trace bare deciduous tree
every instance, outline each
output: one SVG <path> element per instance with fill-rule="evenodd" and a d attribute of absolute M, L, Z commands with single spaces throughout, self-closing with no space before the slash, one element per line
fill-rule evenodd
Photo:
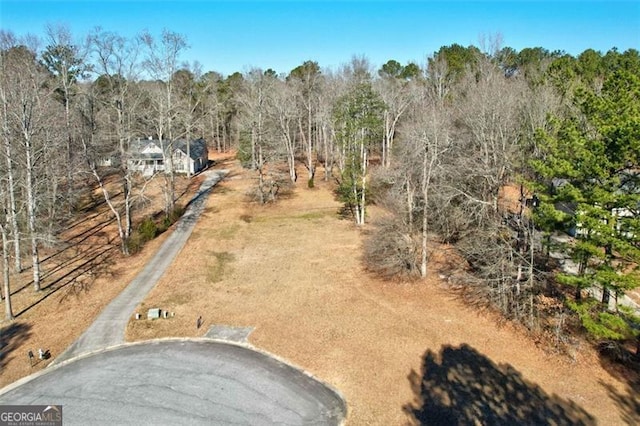
<path fill-rule="evenodd" d="M 55 92 L 64 107 L 64 118 L 66 157 L 58 166 L 62 165 L 66 170 L 66 199 L 69 210 L 74 204 L 75 195 L 74 186 L 75 181 L 74 177 L 75 169 L 74 164 L 78 163 L 75 154 L 78 150 L 75 142 L 76 138 L 72 114 L 72 101 L 76 93 L 78 80 L 84 78 L 89 68 L 84 57 L 85 53 L 74 43 L 69 29 L 63 26 L 47 26 L 47 46 L 42 55 L 42 61 L 55 80 Z"/>
<path fill-rule="evenodd" d="M 92 85 L 96 95 L 87 100 L 86 104 L 87 112 L 91 116 L 90 137 L 84 136 L 84 152 L 88 155 L 87 161 L 95 167 L 95 161 L 113 160 L 119 172 L 118 176 L 122 185 L 122 205 L 118 206 L 112 202 L 113 197 L 105 185 L 103 176 L 96 170 L 92 171 L 114 216 L 118 229 L 122 253 L 129 254 L 128 243 L 132 229 L 133 174 L 128 165 L 129 144 L 133 136 L 133 126 L 137 99 L 132 86 L 137 80 L 139 73 L 139 45 L 136 40 L 130 40 L 113 33 L 105 32 L 98 28 L 88 37 L 95 66 L 95 71 L 100 75 Z M 95 137 L 94 130 L 98 120 L 106 130 L 101 137 Z"/>
<path fill-rule="evenodd" d="M 15 158 L 16 154 L 13 139 L 11 124 L 11 118 L 9 112 L 9 103 L 11 99 L 9 90 L 12 83 L 10 78 L 11 74 L 11 53 L 17 46 L 17 40 L 13 34 L 4 31 L 0 31 L 0 50 L 1 48 L 0 65 L 3 71 L 0 75 L 0 99 L 2 102 L 2 124 L 3 152 L 6 162 L 7 191 L 8 193 L 5 206 L 8 216 L 14 250 L 14 268 L 17 273 L 22 272 L 22 259 L 20 233 L 20 229 L 18 226 L 18 217 L 16 197 L 17 188 L 15 164 L 17 160 Z"/>
<path fill-rule="evenodd" d="M 280 82 L 273 72 L 256 69 L 252 69 L 246 75 L 244 80 L 243 89 L 239 94 L 238 99 L 243 108 L 242 123 L 249 133 L 251 166 L 258 172 L 258 182 L 256 187 L 257 199 L 262 203 L 274 200 L 284 183 L 278 168 L 277 163 L 288 155 L 293 139 L 286 139 L 291 135 L 284 126 L 290 123 L 286 114 L 286 105 L 276 104 L 280 100 L 276 91 L 281 87 Z M 278 143 L 280 139 L 285 143 Z M 289 163 L 293 159 L 289 158 Z"/>
<path fill-rule="evenodd" d="M 164 192 L 165 196 L 165 213 L 168 217 L 175 208 L 175 169 L 173 159 L 174 128 L 173 123 L 177 115 L 174 98 L 174 82 L 173 77 L 179 66 L 179 58 L 182 52 L 188 47 L 186 39 L 183 35 L 164 29 L 158 43 L 149 32 L 144 32 L 140 37 L 143 45 L 147 48 L 147 55 L 143 65 L 151 77 L 162 86 L 163 96 L 152 96 L 153 101 L 156 105 L 156 112 L 154 116 L 157 136 L 163 148 L 165 171 L 163 175 L 165 182 Z"/>
<path fill-rule="evenodd" d="M 7 213 L 0 211 L 0 233 L 2 240 L 2 272 L 3 278 L 2 295 L 5 301 L 5 320 L 13 320 L 13 313 L 11 301 L 10 278 L 9 241 L 8 231 L 9 227 L 9 218 Z M 5 182 L 0 182 L 0 202 L 6 202 Z"/>
<path fill-rule="evenodd" d="M 420 206 L 411 206 L 413 211 L 420 211 L 420 220 L 420 276 L 427 277 L 428 241 L 430 232 L 429 223 L 430 211 L 433 202 L 430 198 L 433 184 L 441 164 L 441 157 L 451 149 L 450 132 L 450 123 L 448 119 L 449 112 L 444 108 L 444 103 L 438 102 L 424 96 L 412 116 L 411 124 L 407 128 L 405 155 L 402 161 L 407 161 L 409 166 L 417 167 L 413 174 L 417 178 L 415 182 L 408 181 L 409 189 L 418 188 L 419 198 L 412 196 L 407 199 L 414 201 L 418 199 Z"/>
<path fill-rule="evenodd" d="M 7 62 L 4 70 L 8 73 L 6 90 L 8 117 L 16 142 L 16 157 L 24 173 L 22 181 L 26 199 L 27 228 L 31 245 L 31 253 L 34 290 L 39 291 L 41 278 L 39 249 L 40 237 L 38 223 L 39 198 L 38 187 L 46 147 L 51 141 L 47 140 L 47 129 L 54 126 L 51 112 L 54 108 L 51 102 L 51 94 L 47 87 L 48 74 L 36 59 L 39 40 L 31 37 L 24 40 L 23 45 L 10 49 L 4 58 Z"/>
<path fill-rule="evenodd" d="M 298 115 L 299 113 L 296 107 L 295 93 L 288 83 L 279 80 L 274 81 L 276 86 L 268 100 L 268 113 L 277 130 L 278 134 L 283 146 L 291 182 L 295 183 L 297 179 L 296 164 L 297 143 L 296 138 L 296 128 Z"/>
<path fill-rule="evenodd" d="M 400 76 L 384 75 L 381 78 L 375 81 L 374 87 L 381 97 L 384 103 L 385 107 L 383 114 L 383 122 L 384 128 L 381 149 L 381 162 L 384 167 L 389 167 L 391 164 L 392 151 L 396 133 L 396 129 L 402 117 L 410 106 L 417 93 L 417 88 L 412 80 L 405 79 Z"/>
<path fill-rule="evenodd" d="M 322 89 L 322 77 L 320 68 L 317 62 L 311 61 L 306 61 L 301 65 L 292 70 L 289 76 L 290 82 L 295 85 L 298 96 L 298 102 L 300 109 L 305 112 L 298 115 L 298 126 L 299 132 L 305 151 L 305 166 L 308 171 L 308 186 L 313 188 L 313 182 L 315 177 L 316 163 L 315 149 L 317 144 L 314 129 L 315 126 L 319 95 Z"/>

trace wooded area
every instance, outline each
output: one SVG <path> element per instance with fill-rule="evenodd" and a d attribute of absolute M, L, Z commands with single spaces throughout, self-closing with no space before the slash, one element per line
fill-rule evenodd
<path fill-rule="evenodd" d="M 454 248 L 460 267 L 445 273 L 471 302 L 490 306 L 561 345 L 572 318 L 578 320 L 601 343 L 640 342 L 638 312 L 616 302 L 639 285 L 640 231 L 640 56 L 637 50 L 598 52 L 589 49 L 575 56 L 538 47 L 516 50 L 502 46 L 498 37 L 476 46 L 445 45 L 421 64 L 388 61 L 377 70 L 363 57 L 354 57 L 339 70 L 325 69 L 311 59 L 287 73 L 258 69 L 226 76 L 180 61 L 188 42 L 183 35 L 166 30 L 158 37 L 148 33 L 130 39 L 98 28 L 78 43 L 66 28 L 48 27 L 46 40 L 0 32 L 3 160 L 0 164 L 0 222 L 6 319 L 12 319 L 10 272 L 21 273 L 29 257 L 35 292 L 41 287 L 39 249 L 56 243 L 56 236 L 66 221 L 86 205 L 87 189 L 99 187 L 118 227 L 121 252 L 128 254 L 137 209 L 149 179 L 162 179 L 166 218 L 175 215 L 175 169 L 145 177 L 129 167 L 130 143 L 151 137 L 171 145 L 175 140 L 203 138 L 217 151 L 237 149 L 244 164 L 258 173 L 253 197 L 260 203 L 273 202 L 290 185 L 299 185 L 296 165 L 306 168 L 303 185 L 312 189 L 316 179 L 334 180 L 344 211 L 359 227 L 367 222 L 367 206 L 374 202 L 389 211 L 385 220 L 374 224 L 363 258 L 371 271 L 389 278 L 425 277 L 429 272 L 429 254 L 445 243 Z M 561 268 L 571 263 L 577 265 L 576 272 Z M 576 238 L 557 238 L 572 232 Z"/>

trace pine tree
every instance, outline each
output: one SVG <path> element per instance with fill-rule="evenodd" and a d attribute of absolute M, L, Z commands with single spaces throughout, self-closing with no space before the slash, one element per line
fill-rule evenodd
<path fill-rule="evenodd" d="M 561 273 L 557 275 L 558 282 L 575 287 L 575 300 L 568 303 L 569 307 L 576 311 L 586 329 L 595 337 L 618 340 L 628 338 L 639 332 L 633 325 L 633 315 L 623 311 L 615 302 L 611 310 L 611 295 L 619 296 L 640 285 L 640 148 L 640 77 L 624 69 L 619 69 L 607 76 L 600 92 L 582 88 L 577 91 L 574 100 L 575 113 L 564 119 L 554 119 L 551 132 L 539 135 L 542 158 L 532 162 L 544 185 L 540 187 L 544 204 L 537 214 L 538 224 L 550 231 L 554 227 L 573 225 L 576 231 L 576 239 L 562 248 L 578 265 L 577 274 Z M 600 301 L 584 300 L 582 289 L 591 288 L 600 290 Z"/>

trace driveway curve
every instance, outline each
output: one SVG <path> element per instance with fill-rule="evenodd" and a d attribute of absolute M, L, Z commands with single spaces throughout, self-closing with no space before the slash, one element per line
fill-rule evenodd
<path fill-rule="evenodd" d="M 329 388 L 300 371 L 269 356 L 241 346 L 207 340 L 161 340 L 126 345 L 79 358 L 45 370 L 40 374 L 0 395 L 0 404 L 26 404 L 62 405 L 64 425 L 130 424 L 225 425 L 236 424 L 259 425 L 337 425 L 344 419 L 346 408 L 343 400 Z"/>
<path fill-rule="evenodd" d="M 189 203 L 185 212 L 176 225 L 172 233 L 165 241 L 155 255 L 134 279 L 110 304 L 106 306 L 96 319 L 79 338 L 51 363 L 54 365 L 74 357 L 124 343 L 126 326 L 135 309 L 161 277 L 183 247 L 191 234 L 197 220 L 204 209 L 206 199 L 214 186 L 227 174 L 227 170 L 209 170 L 204 172 L 205 178 L 198 191 Z"/>

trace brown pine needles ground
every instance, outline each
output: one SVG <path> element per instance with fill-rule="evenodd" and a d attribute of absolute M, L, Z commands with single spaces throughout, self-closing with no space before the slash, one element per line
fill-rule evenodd
<path fill-rule="evenodd" d="M 575 361 L 543 351 L 519 330 L 508 325 L 500 325 L 490 313 L 480 313 L 462 304 L 438 277 L 438 264 L 448 259 L 434 255 L 428 280 L 413 283 L 383 282 L 365 273 L 360 259 L 363 233 L 349 221 L 338 217 L 339 204 L 333 197 L 331 185 L 316 179 L 316 188 L 307 190 L 301 182 L 291 196 L 273 205 L 260 206 L 247 201 L 246 193 L 254 182 L 252 173 L 242 170 L 236 160 L 220 158 L 220 167 L 232 170 L 228 178 L 216 187 L 188 243 L 168 271 L 137 311 L 144 313 L 153 306 L 176 313 L 172 319 L 130 321 L 127 331 L 128 340 L 183 336 L 203 336 L 212 324 L 255 328 L 248 342 L 305 370 L 339 390 L 348 403 L 348 425 L 399 425 L 416 421 L 407 411 L 421 406 L 420 385 L 425 354 L 432 369 L 424 377 L 428 395 L 443 407 L 474 407 L 470 401 L 453 401 L 451 395 L 482 395 L 485 404 L 503 404 L 496 409 L 519 410 L 503 402 L 537 397 L 528 404 L 542 404 L 577 422 L 586 411 L 601 425 L 615 425 L 629 419 L 629 409 L 622 409 L 624 403 L 611 397 L 615 393 L 628 403 L 634 401 L 624 385 L 603 369 L 593 351 L 586 345 L 578 350 Z M 112 267 L 112 278 L 94 284 L 89 290 L 62 302 L 53 297 L 15 321 L 29 327 L 27 339 L 11 349 L 0 376 L 3 385 L 29 372 L 25 349 L 45 341 L 55 356 L 77 337 L 106 303 L 124 287 L 163 240 L 163 236 L 146 247 L 144 252 Z M 432 375 L 438 365 L 444 371 L 442 378 Z M 205 324 L 196 329 L 196 319 L 201 316 Z"/>

